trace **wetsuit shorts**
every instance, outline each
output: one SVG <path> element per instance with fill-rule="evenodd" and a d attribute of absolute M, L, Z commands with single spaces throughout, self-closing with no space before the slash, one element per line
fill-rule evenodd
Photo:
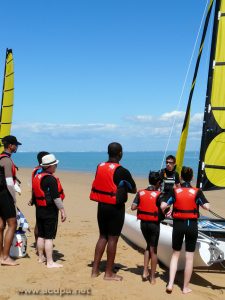
<path fill-rule="evenodd" d="M 124 222 L 125 214 L 125 204 L 117 205 L 102 203 L 98 203 L 98 210 L 97 217 L 100 234 L 101 235 L 105 236 L 106 238 L 109 236 L 120 236 Z"/>
<path fill-rule="evenodd" d="M 158 245 L 159 236 L 160 232 L 160 225 L 158 222 L 142 221 L 141 222 L 141 230 L 144 237 L 146 241 L 147 245 L 146 250 L 149 250 L 150 246 L 156 248 Z"/>
<path fill-rule="evenodd" d="M 2 217 L 2 219 L 6 220 L 10 218 L 16 218 L 16 210 L 14 200 L 9 191 L 7 190 L 9 189 L 5 189 L 0 191 L 0 217 Z"/>
<path fill-rule="evenodd" d="M 194 252 L 195 250 L 198 234 L 198 229 L 197 220 L 195 219 L 182 220 L 178 219 L 174 219 L 173 222 L 172 246 L 172 247 L 176 252 L 181 250 L 184 237 L 185 237 L 185 250 L 188 252 Z"/>
<path fill-rule="evenodd" d="M 56 218 L 36 218 L 36 221 L 38 229 L 38 237 L 44 238 L 47 239 L 55 239 L 57 231 L 58 221 L 58 217 Z"/>

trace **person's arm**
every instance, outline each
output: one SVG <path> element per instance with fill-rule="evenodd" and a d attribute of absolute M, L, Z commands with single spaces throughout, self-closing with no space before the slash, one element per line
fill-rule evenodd
<path fill-rule="evenodd" d="M 121 166 L 122 167 L 117 168 L 114 175 L 114 181 L 117 186 L 122 185 L 119 187 L 125 187 L 128 193 L 135 193 L 137 192 L 136 185 L 129 171 Z"/>
<path fill-rule="evenodd" d="M 133 211 L 136 210 L 139 204 L 139 193 L 137 193 L 135 197 L 131 206 L 131 210 Z"/>
<path fill-rule="evenodd" d="M 5 175 L 7 188 L 12 197 L 13 197 L 15 203 L 16 201 L 16 195 L 15 190 L 13 177 L 12 172 L 12 163 L 10 159 L 6 157 L 5 157 L 1 159 L 1 165 L 3 166 Z"/>
<path fill-rule="evenodd" d="M 210 205 L 208 201 L 204 195 L 202 191 L 203 190 L 199 190 L 196 199 L 197 197 L 197 199 L 196 203 L 202 207 L 202 208 L 206 210 L 210 210 Z"/>
<path fill-rule="evenodd" d="M 180 188 L 181 186 L 180 182 L 180 178 L 178 172 L 176 172 L 175 175 L 175 186 L 176 188 Z"/>
<path fill-rule="evenodd" d="M 57 198 L 53 200 L 56 206 L 60 212 L 61 214 L 61 220 L 63 223 L 66 219 L 66 215 L 63 203 L 64 202 L 60 199 L 62 198 Z"/>

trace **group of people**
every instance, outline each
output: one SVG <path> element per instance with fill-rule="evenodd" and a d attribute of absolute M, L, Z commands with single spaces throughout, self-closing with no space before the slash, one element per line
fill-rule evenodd
<path fill-rule="evenodd" d="M 63 200 L 65 197 L 62 186 L 59 179 L 54 174 L 59 162 L 54 155 L 44 151 L 37 154 L 38 166 L 32 171 L 32 197 L 28 204 L 36 206 L 36 223 L 34 232 L 36 243 L 36 247 L 38 255 L 38 261 L 42 263 L 46 263 L 47 268 L 58 268 L 63 266 L 53 261 L 53 240 L 56 236 L 58 221 L 58 212 L 60 212 L 62 222 L 66 221 L 66 215 L 64 207 Z M 14 266 L 18 264 L 17 261 L 10 257 L 10 249 L 17 226 L 17 221 L 16 217 L 17 213 L 16 198 L 16 192 L 21 193 L 19 184 L 20 182 L 16 176 L 16 172 L 17 168 L 13 162 L 11 155 L 16 152 L 18 147 L 21 143 L 17 141 L 15 136 L 10 135 L 2 138 L 2 143 L 4 147 L 4 151 L 0 155 L 0 264 L 8 266 Z M 5 228 L 6 230 L 4 235 Z"/>
<path fill-rule="evenodd" d="M 131 210 L 137 210 L 137 217 L 140 221 L 141 230 L 147 244 L 144 256 L 144 264 L 142 280 L 156 284 L 155 278 L 157 263 L 157 249 L 160 233 L 160 222 L 166 217 L 172 216 L 173 220 L 172 246 L 173 250 L 170 264 L 169 279 L 166 289 L 167 294 L 172 292 L 179 256 L 185 236 L 186 263 L 184 273 L 183 294 L 191 292 L 189 284 L 193 268 L 193 260 L 198 234 L 197 220 L 199 216 L 199 206 L 209 211 L 209 203 L 200 189 L 192 187 L 193 170 L 188 167 L 182 167 L 181 176 L 175 171 L 176 161 L 175 156 L 169 155 L 166 159 L 166 168 L 160 171 L 150 171 L 149 176 L 149 187 L 137 191 L 135 182 L 130 172 L 120 165 L 120 161 L 123 155 L 122 146 L 116 142 L 108 144 L 108 161 L 98 164 L 90 195 L 90 199 L 98 202 L 97 218 L 99 229 L 99 236 L 95 249 L 94 258 L 91 277 L 96 277 L 100 274 L 99 269 L 103 254 L 106 248 L 107 258 L 104 279 L 120 281 L 124 278 L 113 271 L 118 240 L 124 223 L 125 213 L 125 204 L 128 198 L 128 193 L 136 194 L 131 206 Z M 34 231 L 39 262 L 46 263 L 47 268 L 58 268 L 63 266 L 53 261 L 53 240 L 56 236 L 58 221 L 58 212 L 60 212 L 62 222 L 66 221 L 66 215 L 63 202 L 65 196 L 60 181 L 54 174 L 59 162 L 53 154 L 43 151 L 37 154 L 38 166 L 32 171 L 32 197 L 28 204 L 36 206 L 36 223 Z M 17 227 L 16 212 L 16 192 L 21 193 L 18 179 L 16 173 L 17 168 L 13 162 L 11 155 L 16 152 L 20 143 L 15 136 L 10 135 L 2 138 L 4 150 L 0 155 L 0 264 L 13 266 L 18 264 L 9 254 L 13 238 Z M 151 267 L 149 273 L 149 263 L 151 259 Z M 7 223 L 7 231 L 3 233 Z"/>
<path fill-rule="evenodd" d="M 90 199 L 98 202 L 98 206 L 97 217 L 99 229 L 99 238 L 96 245 L 91 276 L 96 277 L 100 274 L 99 269 L 101 259 L 106 248 L 107 260 L 104 278 L 106 280 L 112 280 L 121 281 L 123 278 L 115 273 L 113 269 L 116 252 L 117 244 L 124 223 L 125 213 L 125 204 L 128 198 L 128 193 L 132 193 L 136 195 L 131 206 L 131 210 L 137 210 L 137 217 L 140 221 L 141 230 L 147 245 L 144 254 L 144 265 L 142 279 L 144 281 L 148 281 L 152 284 L 156 283 L 155 275 L 157 264 L 157 249 L 160 232 L 160 222 L 166 217 L 173 217 L 173 222 L 172 246 L 173 250 L 170 264 L 169 279 L 166 289 L 167 294 L 172 292 L 177 268 L 178 261 L 184 238 L 185 238 L 186 261 L 184 273 L 184 281 L 182 291 L 185 295 L 191 291 L 189 284 L 193 268 L 193 260 L 198 234 L 198 227 L 197 220 L 199 216 L 199 205 L 204 209 L 209 210 L 209 204 L 207 200 L 200 189 L 191 186 L 191 182 L 193 178 L 193 170 L 188 167 L 182 167 L 181 176 L 176 172 L 176 158 L 172 155 L 167 156 L 166 161 L 166 168 L 159 171 L 151 171 L 149 174 L 149 186 L 137 192 L 135 183 L 129 171 L 121 166 L 119 163 L 123 155 L 122 146 L 115 142 L 108 145 L 108 161 L 100 163 L 97 168 L 90 195 Z M 151 259 L 151 265 L 149 274 L 149 263 Z"/>

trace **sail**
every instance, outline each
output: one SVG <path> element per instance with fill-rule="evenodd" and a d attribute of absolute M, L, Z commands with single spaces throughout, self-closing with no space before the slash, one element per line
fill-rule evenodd
<path fill-rule="evenodd" d="M 197 186 L 202 188 L 203 190 L 207 190 L 221 188 L 225 188 L 225 0 L 216 1 L 216 5 L 214 22 L 212 44 L 211 50 L 209 71 L 207 91 L 205 108 L 203 128 L 199 164 L 199 169 L 197 182 Z"/>
<path fill-rule="evenodd" d="M 14 96 L 14 66 L 12 50 L 10 49 L 6 49 L 6 53 L 5 68 L 3 84 L 2 97 L 1 109 L 0 116 L 0 154 L 3 150 L 3 147 L 1 141 L 3 137 L 10 134 L 12 121 L 13 108 Z"/>
<path fill-rule="evenodd" d="M 180 174 L 182 168 L 186 146 L 186 143 L 188 135 L 189 126 L 190 118 L 191 106 L 192 98 L 195 86 L 197 76 L 200 62 L 204 43 L 210 17 L 214 0 L 211 0 L 209 4 L 207 14 L 205 20 L 203 31 L 197 59 L 194 73 L 190 92 L 185 116 L 181 134 L 177 152 L 176 155 L 176 171 Z"/>

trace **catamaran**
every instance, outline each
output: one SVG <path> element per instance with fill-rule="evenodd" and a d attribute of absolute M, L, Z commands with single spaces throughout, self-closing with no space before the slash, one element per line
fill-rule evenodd
<path fill-rule="evenodd" d="M 199 66 L 204 46 L 205 37 L 208 30 L 209 20 L 213 17 L 213 29 L 211 41 L 211 47 L 208 77 L 204 115 L 199 162 L 197 182 L 196 186 L 205 191 L 225 188 L 225 0 L 210 0 L 202 33 L 202 36 L 190 91 L 186 112 L 176 156 L 177 166 L 177 171 L 180 173 L 183 163 L 189 126 L 192 98 L 198 73 Z M 200 217 L 198 225 L 199 233 L 195 254 L 194 265 L 196 267 L 211 265 L 219 262 L 224 265 L 225 253 L 225 219 L 212 211 L 213 218 Z M 160 234 L 158 250 L 158 258 L 164 265 L 169 266 L 170 260 L 172 253 L 172 220 L 166 220 L 160 224 Z M 126 238 L 138 246 L 144 249 L 146 244 L 140 229 L 140 221 L 134 216 L 126 213 L 124 226 L 122 232 Z M 184 248 L 182 248 L 178 269 L 184 269 L 185 255 Z"/>
<path fill-rule="evenodd" d="M 2 99 L 0 115 L 0 154 L 3 150 L 3 146 L 1 142 L 2 138 L 5 136 L 10 135 L 11 130 L 12 118 L 13 111 L 14 95 L 14 65 L 12 49 L 7 48 L 6 51 L 5 67 L 4 72 L 3 86 L 2 95 Z"/>

